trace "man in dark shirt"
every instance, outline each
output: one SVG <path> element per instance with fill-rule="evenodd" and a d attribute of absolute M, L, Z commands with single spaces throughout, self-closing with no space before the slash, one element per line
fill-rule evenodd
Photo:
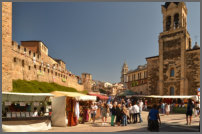
<path fill-rule="evenodd" d="M 119 127 L 122 120 L 122 113 L 121 104 L 117 104 L 119 105 L 116 107 L 116 122 Z"/>
<path fill-rule="evenodd" d="M 113 104 L 113 106 L 111 110 L 111 126 L 114 126 L 114 119 L 116 115 L 116 106 L 117 108 L 116 104 Z"/>
<path fill-rule="evenodd" d="M 158 105 L 154 104 L 152 109 L 149 111 L 148 118 L 148 129 L 151 131 L 159 131 L 159 122 L 161 125 L 161 122 L 158 109 L 157 110 L 157 106 Z"/>

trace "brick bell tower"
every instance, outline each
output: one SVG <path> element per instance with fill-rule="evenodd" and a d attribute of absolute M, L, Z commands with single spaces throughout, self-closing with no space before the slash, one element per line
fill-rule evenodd
<path fill-rule="evenodd" d="M 186 50 L 191 49 L 191 39 L 189 34 L 187 30 L 187 10 L 186 6 L 184 2 L 166 2 L 165 5 L 162 5 L 163 23 L 163 31 L 159 36 L 159 83 L 158 81 L 159 93 L 161 95 L 186 95 L 188 90 L 186 85 L 185 87 L 186 79 L 186 71 L 185 56 Z"/>
<path fill-rule="evenodd" d="M 11 49 L 12 43 L 12 2 L 2 2 L 1 7 L 2 5 L 2 91 L 12 91 L 12 55 L 11 57 L 12 53 Z"/>

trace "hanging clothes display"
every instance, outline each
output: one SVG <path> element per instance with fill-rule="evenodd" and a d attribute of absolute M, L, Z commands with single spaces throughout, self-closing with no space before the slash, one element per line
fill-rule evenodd
<path fill-rule="evenodd" d="M 84 110 L 85 122 L 88 122 L 89 118 L 88 111 L 88 109 L 85 105 Z"/>
<path fill-rule="evenodd" d="M 75 105 L 75 114 L 77 118 L 78 120 L 79 118 L 79 113 L 80 115 L 79 106 L 79 102 L 76 102 Z"/>

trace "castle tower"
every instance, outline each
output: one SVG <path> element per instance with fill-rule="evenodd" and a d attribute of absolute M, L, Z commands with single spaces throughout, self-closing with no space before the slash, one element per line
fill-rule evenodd
<path fill-rule="evenodd" d="M 84 86 L 84 90 L 91 91 L 92 91 L 93 84 L 92 86 L 93 82 L 92 84 L 92 75 L 88 73 L 82 73 L 82 75 L 81 80 L 82 78 L 82 83 Z"/>
<path fill-rule="evenodd" d="M 2 91 L 12 91 L 12 63 L 12 59 L 11 57 L 12 53 L 11 49 L 12 43 L 12 2 L 2 2 Z"/>
<path fill-rule="evenodd" d="M 127 81 L 128 81 L 127 75 L 128 71 L 128 65 L 126 63 L 125 61 L 122 67 L 121 76 L 121 83 L 124 84 L 125 87 Z"/>
<path fill-rule="evenodd" d="M 186 78 L 185 65 L 186 67 L 185 60 L 185 54 L 186 50 L 191 49 L 191 39 L 189 34 L 187 30 L 187 10 L 186 6 L 184 2 L 166 2 L 165 5 L 162 5 L 163 23 L 163 31 L 159 36 L 159 74 L 158 91 L 160 95 L 186 95 L 188 89 L 186 89 L 185 82 Z"/>

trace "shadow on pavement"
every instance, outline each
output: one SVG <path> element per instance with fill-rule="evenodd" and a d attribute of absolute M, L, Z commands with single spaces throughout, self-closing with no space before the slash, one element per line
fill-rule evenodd
<path fill-rule="evenodd" d="M 175 125 L 171 125 L 164 123 L 162 123 L 159 129 L 159 132 L 200 132 L 199 126 L 191 126 Z M 151 132 L 146 128 L 148 127 L 144 127 L 142 128 L 137 129 L 133 129 L 121 131 L 118 132 Z"/>

